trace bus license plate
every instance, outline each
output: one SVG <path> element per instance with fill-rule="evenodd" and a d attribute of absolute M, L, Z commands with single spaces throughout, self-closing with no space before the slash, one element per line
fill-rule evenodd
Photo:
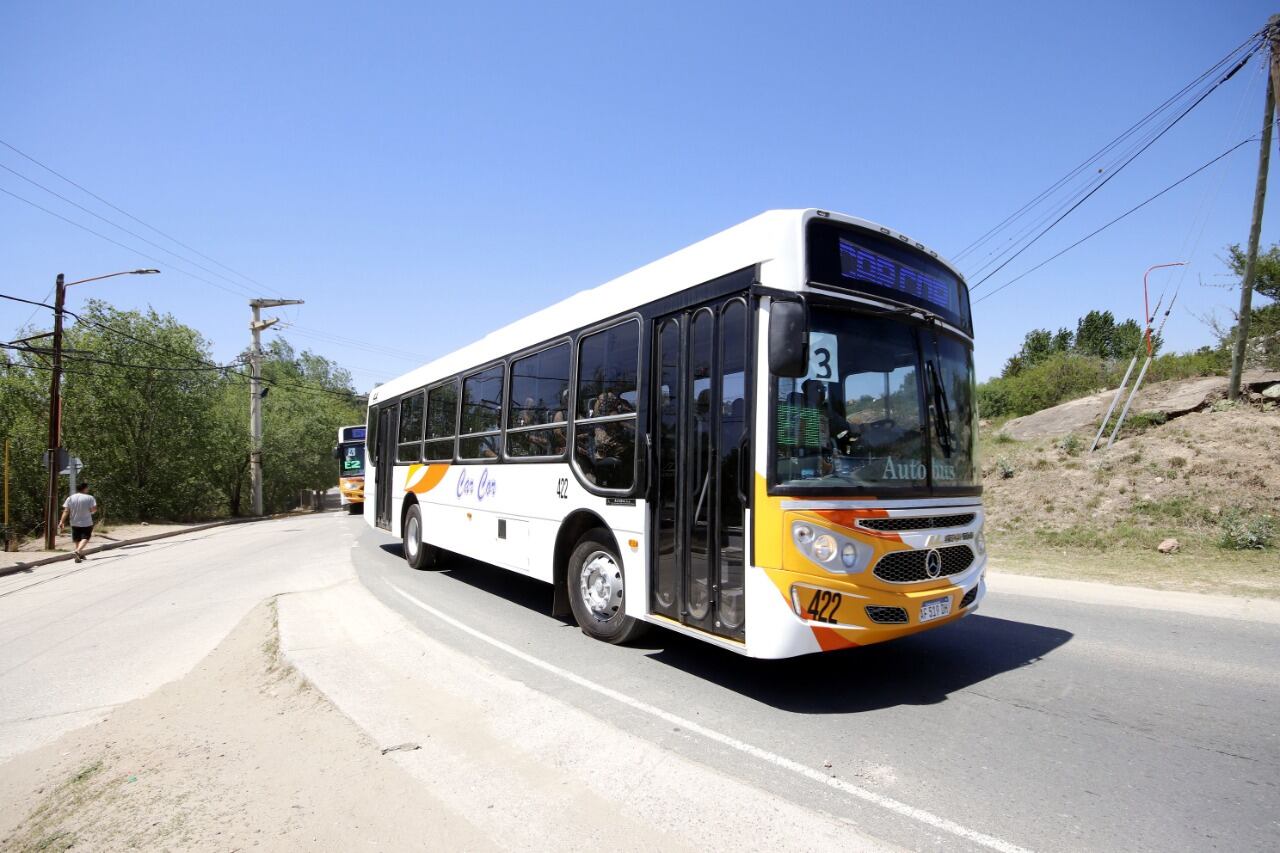
<path fill-rule="evenodd" d="M 951 611 L 951 596 L 927 601 L 921 605 L 919 621 L 923 623 L 935 620 L 949 615 Z"/>

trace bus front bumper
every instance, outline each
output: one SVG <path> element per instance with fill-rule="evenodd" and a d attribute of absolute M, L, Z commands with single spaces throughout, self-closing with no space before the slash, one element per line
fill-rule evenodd
<path fill-rule="evenodd" d="M 883 642 L 952 623 L 977 610 L 986 594 L 985 573 L 986 561 L 983 557 L 963 573 L 935 581 L 902 585 L 901 589 L 888 589 L 872 577 L 872 584 L 859 583 L 860 576 L 846 578 L 777 569 L 763 570 L 781 596 L 780 609 L 785 609 L 785 615 L 774 623 L 789 623 L 790 642 L 781 643 L 797 652 L 799 647 L 807 647 L 812 651 L 829 651 Z M 774 656 L 766 651 L 762 656 Z"/>

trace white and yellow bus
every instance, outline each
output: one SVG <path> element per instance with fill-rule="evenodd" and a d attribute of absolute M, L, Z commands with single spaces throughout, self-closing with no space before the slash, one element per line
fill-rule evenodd
<path fill-rule="evenodd" d="M 451 551 L 549 582 L 557 614 L 571 614 L 588 636 L 623 643 L 652 623 L 752 656 L 776 658 L 879 642 L 949 623 L 975 610 L 984 596 L 985 548 L 976 436 L 972 324 L 967 287 L 959 273 L 924 245 L 898 232 L 852 217 L 810 209 L 767 212 L 596 288 L 584 291 L 372 390 L 367 428 L 368 524 L 400 537 L 410 566 L 432 568 Z"/>
<path fill-rule="evenodd" d="M 365 442 L 366 425 L 341 426 L 338 430 L 338 442 L 335 446 L 333 454 L 338 463 L 338 483 L 341 506 L 346 507 L 351 514 L 358 514 L 363 510 L 364 496 Z"/>

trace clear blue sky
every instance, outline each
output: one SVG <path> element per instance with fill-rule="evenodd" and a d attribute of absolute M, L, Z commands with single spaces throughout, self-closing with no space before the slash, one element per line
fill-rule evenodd
<path fill-rule="evenodd" d="M 361 388 L 409 369 L 416 361 L 341 345 L 335 335 L 431 357 L 585 287 L 593 286 L 768 208 L 818 206 L 881 221 L 952 255 L 1261 28 L 1276 5 L 1259 2 L 1005 3 L 427 3 L 229 2 L 216 3 L 11 3 L 0 10 L 0 137 L 143 220 L 280 293 L 307 301 L 282 315 L 327 339 L 284 335 L 351 368 Z M 1221 246 L 1246 239 L 1258 147 L 1253 144 L 1093 241 L 976 307 L 979 373 L 996 373 L 1030 327 L 1070 325 L 1089 307 L 1139 317 L 1143 269 L 1188 255 L 1192 263 L 1165 337 L 1178 350 L 1211 342 L 1202 314 L 1225 316 L 1237 293 L 1200 284 L 1222 281 Z M 157 265 L 0 193 L 0 291 L 42 299 L 59 271 L 74 279 L 135 266 L 163 266 L 164 276 L 120 278 L 71 290 L 70 308 L 97 294 L 122 306 L 152 305 L 203 331 L 220 359 L 231 359 L 247 341 L 245 297 L 188 277 L 182 269 L 234 289 L 0 170 L 0 186 L 164 260 Z M 1254 62 L 1006 272 L 1015 274 L 1258 130 L 1264 89 Z M 0 162 L 160 243 L 167 242 L 0 147 Z M 31 312 L 0 302 L 0 336 L 22 324 Z M 1278 239 L 1274 211 L 1263 228 L 1264 244 Z M 212 270 L 233 275 L 184 249 L 177 250 Z"/>

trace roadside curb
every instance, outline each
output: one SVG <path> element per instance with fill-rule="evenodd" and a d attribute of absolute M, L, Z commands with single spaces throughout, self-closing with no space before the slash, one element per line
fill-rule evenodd
<path fill-rule="evenodd" d="M 1119 585 L 1100 582 L 1047 578 L 1001 571 L 988 571 L 987 578 L 991 591 L 997 594 L 1052 599 L 1084 604 L 1125 607 L 1280 625 L 1280 601 L 1255 598 L 1247 598 Z"/>
<path fill-rule="evenodd" d="M 179 530 L 168 531 L 150 535 L 111 542 L 85 549 L 86 556 L 127 546 L 159 540 L 220 527 L 271 520 L 289 517 L 296 513 L 282 513 L 260 517 L 249 517 L 228 519 L 196 525 Z M 36 568 L 55 563 L 74 559 L 74 554 L 70 552 L 19 564 L 12 566 L 0 568 L 0 577 L 29 572 Z M 319 513 L 306 513 L 310 515 L 323 514 L 326 510 Z"/>

